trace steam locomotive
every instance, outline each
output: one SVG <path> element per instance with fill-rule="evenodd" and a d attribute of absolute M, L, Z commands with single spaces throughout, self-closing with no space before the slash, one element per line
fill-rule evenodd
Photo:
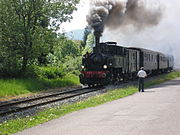
<path fill-rule="evenodd" d="M 144 69 L 147 73 L 149 75 L 163 73 L 172 71 L 174 66 L 174 59 L 172 55 L 166 55 L 162 53 L 146 49 L 134 47 L 126 47 L 120 46 L 115 42 L 105 42 L 99 43 L 99 39 L 97 37 L 96 41 L 96 45 L 93 49 L 93 53 L 87 53 L 83 56 L 82 61 L 82 69 L 80 77 L 80 80 L 81 84 L 90 86 L 90 87 L 98 85 L 106 85 L 110 83 L 114 83 L 120 81 L 124 81 L 137 78 L 137 73 L 140 68 L 140 67 L 144 67 Z"/>

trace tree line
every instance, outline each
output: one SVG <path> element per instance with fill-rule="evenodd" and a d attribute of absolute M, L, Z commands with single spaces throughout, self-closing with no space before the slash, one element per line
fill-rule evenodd
<path fill-rule="evenodd" d="M 87 27 L 85 30 L 84 41 L 73 41 L 68 39 L 62 34 L 57 34 L 57 32 L 60 28 L 61 24 L 71 20 L 73 11 L 77 10 L 76 6 L 79 2 L 79 0 L 0 0 L 0 77 L 20 77 L 24 75 L 30 67 L 37 66 L 57 66 L 64 65 L 68 66 L 67 62 L 72 61 L 68 64 L 76 63 L 80 62 L 80 58 L 77 56 L 81 56 L 82 52 L 85 48 L 87 37 L 90 32 Z"/>

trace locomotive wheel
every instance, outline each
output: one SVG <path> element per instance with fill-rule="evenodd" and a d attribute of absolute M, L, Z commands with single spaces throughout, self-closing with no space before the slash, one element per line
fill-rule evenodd
<path fill-rule="evenodd" d="M 112 74 L 108 74 L 107 80 L 108 84 L 112 84 L 114 79 L 113 80 L 113 75 Z"/>
<path fill-rule="evenodd" d="M 96 86 L 93 84 L 88 84 L 88 87 L 92 88 L 92 87 Z"/>

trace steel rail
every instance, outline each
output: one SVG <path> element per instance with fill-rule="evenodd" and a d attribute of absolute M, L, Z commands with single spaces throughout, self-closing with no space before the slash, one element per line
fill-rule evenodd
<path fill-rule="evenodd" d="M 100 88 L 96 89 L 98 88 L 91 89 L 85 88 L 81 89 L 73 90 L 57 93 L 59 94 L 53 94 L 45 96 L 38 97 L 30 99 L 25 100 L 23 101 L 11 103 L 7 104 L 7 107 L 5 104 L 0 106 L 0 116 L 2 116 L 12 113 L 18 112 L 32 108 L 48 104 L 55 102 L 60 101 L 67 99 L 68 99 L 78 96 L 89 93 L 99 90 L 100 90 Z M 41 101 L 41 102 L 29 105 L 25 105 L 24 107 L 15 107 L 15 105 L 22 104 L 31 104 L 28 102 L 32 102 L 36 101 L 44 99 L 43 100 L 45 101 Z M 53 98 L 51 99 L 47 101 L 46 98 Z M 57 98 L 54 99 L 54 97 L 55 97 Z M 69 95 L 64 95 L 67 94 Z M 59 96 L 61 97 L 58 97 Z"/>

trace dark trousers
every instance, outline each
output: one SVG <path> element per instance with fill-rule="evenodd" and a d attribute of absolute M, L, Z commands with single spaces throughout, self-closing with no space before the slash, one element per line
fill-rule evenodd
<path fill-rule="evenodd" d="M 139 92 L 142 92 L 140 91 L 144 92 L 144 78 L 139 78 L 138 81 L 139 88 Z"/>

